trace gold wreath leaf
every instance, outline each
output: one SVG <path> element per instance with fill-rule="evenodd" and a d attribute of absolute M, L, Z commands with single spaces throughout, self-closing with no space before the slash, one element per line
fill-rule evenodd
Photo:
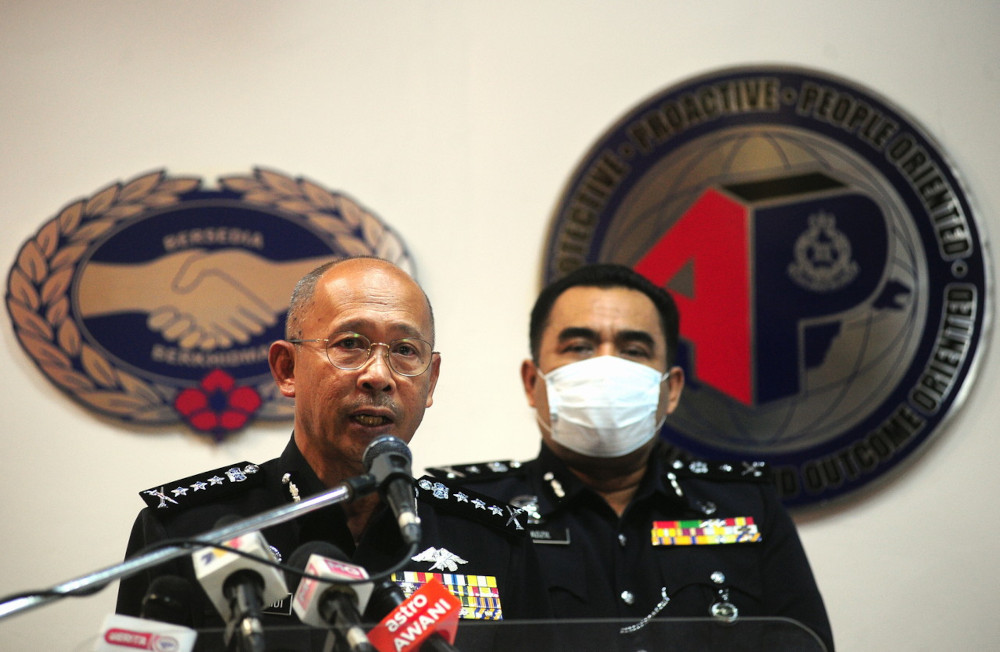
<path fill-rule="evenodd" d="M 41 365 L 44 373 L 56 383 L 75 394 L 82 390 L 87 391 L 93 390 L 95 387 L 94 383 L 85 375 L 71 369 L 55 365 Z"/>
<path fill-rule="evenodd" d="M 98 353 L 95 349 L 86 344 L 82 346 L 80 358 L 83 367 L 89 376 L 94 379 L 97 384 L 106 387 L 116 387 L 117 383 L 115 371 L 105 358 Z"/>
<path fill-rule="evenodd" d="M 248 202 L 271 205 L 275 199 L 274 192 L 267 190 L 250 190 L 243 195 L 243 200 Z"/>
<path fill-rule="evenodd" d="M 360 223 L 363 212 L 357 204 L 345 197 L 337 195 L 337 209 L 346 223 L 353 227 L 357 227 Z"/>
<path fill-rule="evenodd" d="M 158 193 L 169 193 L 174 195 L 183 194 L 198 189 L 201 185 L 201 179 L 196 177 L 178 177 L 166 179 L 162 182 L 157 190 Z"/>
<path fill-rule="evenodd" d="M 298 199 L 286 199 L 277 201 L 276 205 L 281 208 L 299 215 L 309 212 L 315 208 L 313 205 L 305 201 Z"/>
<path fill-rule="evenodd" d="M 334 209 L 338 206 L 336 200 L 330 192 L 314 183 L 303 179 L 300 183 L 301 188 L 305 196 L 313 206 L 325 209 Z"/>
<path fill-rule="evenodd" d="M 52 302 L 46 312 L 45 317 L 48 323 L 54 325 L 61 324 L 68 318 L 69 312 L 69 301 L 67 296 L 63 295 Z"/>
<path fill-rule="evenodd" d="M 397 263 L 404 257 L 404 250 L 399 240 L 393 237 L 384 237 L 376 246 L 374 252 L 376 256 L 392 262 Z"/>
<path fill-rule="evenodd" d="M 72 267 L 64 267 L 54 272 L 43 284 L 41 290 L 41 297 L 43 304 L 47 305 L 66 293 L 72 281 L 74 270 Z"/>
<path fill-rule="evenodd" d="M 118 376 L 121 386 L 125 391 L 129 395 L 141 397 L 149 403 L 160 403 L 161 397 L 155 392 L 151 386 L 133 375 L 119 370 Z"/>
<path fill-rule="evenodd" d="M 24 271 L 14 266 L 11 271 L 9 279 L 8 290 L 11 299 L 25 305 L 32 311 L 37 310 L 41 304 L 40 299 L 34 285 L 28 278 Z"/>
<path fill-rule="evenodd" d="M 71 356 L 79 356 L 82 349 L 82 340 L 78 329 L 75 323 L 71 320 L 67 319 L 60 324 L 57 334 L 57 340 L 61 348 Z"/>
<path fill-rule="evenodd" d="M 51 264 L 52 268 L 60 268 L 65 265 L 72 265 L 89 249 L 89 244 L 85 242 L 79 244 L 69 245 L 59 250 L 51 260 Z"/>
<path fill-rule="evenodd" d="M 72 364 L 70 358 L 58 348 L 52 345 L 49 338 L 40 338 L 33 334 L 23 331 L 17 334 L 22 345 L 37 362 L 40 366 L 51 365 L 66 369 L 72 368 Z"/>
<path fill-rule="evenodd" d="M 56 219 L 52 219 L 40 229 L 35 239 L 38 244 L 39 248 L 46 258 L 50 257 L 58 248 L 60 237 L 59 225 Z"/>
<path fill-rule="evenodd" d="M 48 275 L 48 268 L 47 259 L 39 247 L 35 240 L 26 242 L 19 254 L 17 264 L 19 268 L 23 270 L 28 278 L 34 283 L 39 283 Z"/>
<path fill-rule="evenodd" d="M 264 184 L 268 187 L 284 195 L 289 196 L 298 197 L 302 194 L 298 184 L 295 180 L 285 175 L 265 169 L 257 168 L 254 175 Z"/>
<path fill-rule="evenodd" d="M 62 233 L 65 234 L 75 231 L 82 219 L 83 215 L 83 209 L 85 202 L 81 199 L 64 208 L 56 218 Z"/>
<path fill-rule="evenodd" d="M 363 237 L 368 243 L 377 243 L 383 236 L 386 229 L 379 221 L 368 213 L 364 213 L 361 218 L 361 222 Z"/>
<path fill-rule="evenodd" d="M 84 225 L 70 236 L 71 241 L 76 242 L 90 242 L 102 235 L 115 225 L 115 220 L 96 219 Z"/>
<path fill-rule="evenodd" d="M 363 241 L 353 238 L 337 238 L 338 245 L 350 256 L 365 255 L 369 255 L 372 253 L 370 247 Z"/>
<path fill-rule="evenodd" d="M 160 183 L 164 176 L 164 171 L 160 170 L 136 178 L 126 184 L 122 189 L 118 199 L 119 202 L 129 202 L 137 200 L 151 193 Z"/>
<path fill-rule="evenodd" d="M 79 398 L 99 409 L 118 415 L 129 416 L 134 412 L 149 407 L 149 402 L 143 398 L 129 395 L 118 392 L 102 391 L 78 392 Z"/>
<path fill-rule="evenodd" d="M 259 184 L 255 178 L 244 176 L 219 177 L 219 184 L 227 190 L 243 193 L 252 189 L 259 188 Z"/>
<path fill-rule="evenodd" d="M 57 331 L 65 321 L 73 321 L 69 319 L 70 307 L 68 298 L 64 295 L 53 302 L 46 311 L 45 316 L 46 321 L 54 327 Z"/>
<path fill-rule="evenodd" d="M 114 203 L 120 191 L 120 184 L 114 183 L 103 190 L 99 192 L 88 200 L 83 214 L 88 216 L 103 215 Z"/>
<path fill-rule="evenodd" d="M 111 219 L 118 221 L 137 215 L 145 210 L 145 205 L 132 203 L 134 204 L 118 204 L 111 208 L 105 213 L 105 217 Z"/>
<path fill-rule="evenodd" d="M 147 207 L 157 207 L 168 206 L 177 202 L 177 197 L 175 193 L 158 192 L 145 197 L 142 204 Z"/>
<path fill-rule="evenodd" d="M 48 341 L 52 339 L 52 330 L 50 325 L 35 312 L 26 308 L 23 304 L 9 299 L 8 304 L 8 309 L 15 323 L 27 335 L 41 337 Z"/>
<path fill-rule="evenodd" d="M 348 236 L 354 232 L 352 228 L 344 223 L 343 221 L 322 213 L 309 213 L 308 220 L 319 228 L 336 236 Z"/>

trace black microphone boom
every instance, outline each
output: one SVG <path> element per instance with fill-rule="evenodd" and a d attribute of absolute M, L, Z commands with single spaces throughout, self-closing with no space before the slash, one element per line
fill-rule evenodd
<path fill-rule="evenodd" d="M 418 545 L 421 537 L 420 520 L 417 514 L 416 502 L 411 467 L 412 456 L 408 447 L 402 440 L 390 435 L 383 435 L 373 440 L 366 449 L 363 455 L 363 462 L 367 471 L 374 476 L 382 497 L 390 506 L 397 520 L 403 540 L 407 545 Z"/>

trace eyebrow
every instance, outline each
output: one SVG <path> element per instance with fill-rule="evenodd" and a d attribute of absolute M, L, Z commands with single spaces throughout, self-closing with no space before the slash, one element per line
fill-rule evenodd
<path fill-rule="evenodd" d="M 616 343 L 628 343 L 635 342 L 648 345 L 652 351 L 656 352 L 656 344 L 654 339 L 650 333 L 640 330 L 627 330 L 616 333 Z"/>
<path fill-rule="evenodd" d="M 624 330 L 615 333 L 615 344 L 620 345 L 623 343 L 640 343 L 648 345 L 652 351 L 656 352 L 656 343 L 651 334 L 643 330 Z M 595 330 L 585 327 L 567 327 L 558 333 L 558 341 L 563 342 L 574 339 L 581 338 L 596 341 L 600 341 L 600 336 Z"/>
<path fill-rule="evenodd" d="M 348 331 L 363 334 L 366 329 L 370 329 L 377 326 L 383 326 L 367 320 L 352 320 L 344 323 L 339 324 L 334 332 L 343 332 Z M 409 338 L 426 339 L 419 329 L 411 324 L 401 323 L 388 324 L 389 331 L 402 333 L 401 336 L 393 339 Z"/>
<path fill-rule="evenodd" d="M 560 331 L 557 338 L 559 342 L 564 342 L 573 339 L 581 338 L 593 340 L 598 340 L 599 338 L 597 332 L 592 329 L 581 327 L 568 327 Z"/>

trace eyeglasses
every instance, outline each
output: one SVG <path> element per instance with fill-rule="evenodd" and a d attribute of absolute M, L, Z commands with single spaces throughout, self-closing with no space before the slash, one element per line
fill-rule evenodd
<path fill-rule="evenodd" d="M 365 365 L 370 358 L 375 347 L 382 346 L 386 347 L 388 367 L 399 375 L 410 377 L 422 375 L 429 367 L 434 352 L 430 343 L 417 338 L 405 338 L 393 340 L 388 343 L 372 342 L 363 335 L 353 332 L 339 332 L 329 338 L 313 339 L 288 339 L 289 343 L 298 344 L 313 342 L 324 342 L 327 359 L 334 367 L 344 370 L 356 370 Z"/>

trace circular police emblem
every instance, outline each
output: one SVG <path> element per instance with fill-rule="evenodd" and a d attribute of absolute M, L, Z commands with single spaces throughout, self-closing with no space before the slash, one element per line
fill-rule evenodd
<path fill-rule="evenodd" d="M 587 262 L 626 263 L 673 293 L 681 312 L 681 343 L 677 356 L 689 379 L 682 400 L 662 432 L 673 442 L 703 457 L 765 459 L 772 464 L 783 500 L 791 506 L 822 501 L 852 492 L 896 467 L 937 432 L 968 386 L 992 306 L 990 276 L 972 206 L 946 157 L 918 124 L 875 94 L 847 81 L 811 71 L 782 67 L 747 67 L 720 71 L 672 86 L 639 104 L 599 139 L 572 176 L 557 207 L 546 247 L 544 275 L 547 282 Z"/>
<path fill-rule="evenodd" d="M 7 307 L 20 344 L 51 382 L 88 408 L 133 424 L 165 424 L 182 421 L 197 431 L 220 438 L 257 418 L 280 419 L 292 417 L 292 404 L 273 388 L 267 358 L 270 341 L 282 338 L 291 289 L 300 277 L 323 262 L 350 255 L 367 254 L 389 259 L 412 274 L 412 261 L 400 238 L 378 218 L 346 196 L 273 171 L 257 169 L 251 175 L 220 178 L 216 189 L 204 188 L 200 179 L 170 177 L 161 170 L 121 183 L 114 183 L 90 197 L 69 203 L 22 246 L 8 277 Z"/>

